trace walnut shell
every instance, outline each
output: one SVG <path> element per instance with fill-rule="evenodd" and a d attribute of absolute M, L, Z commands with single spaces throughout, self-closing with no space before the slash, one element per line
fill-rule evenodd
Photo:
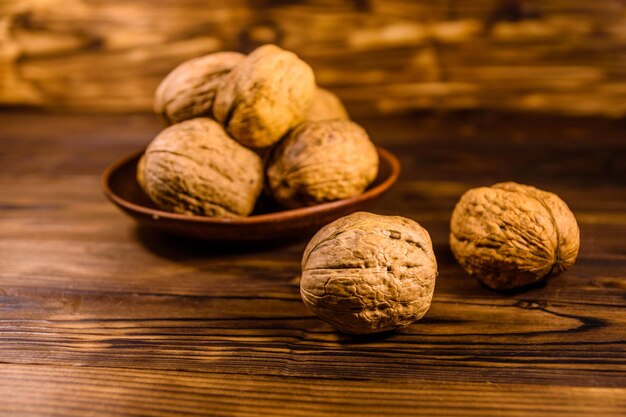
<path fill-rule="evenodd" d="M 236 52 L 219 52 L 186 61 L 177 67 L 165 77 L 158 87 L 155 96 L 154 111 L 164 119 L 169 125 L 197 117 L 212 117 L 213 113 L 212 109 L 216 92 L 226 76 L 245 56 Z"/>
<path fill-rule="evenodd" d="M 341 100 L 333 93 L 325 89 L 317 87 L 317 89 L 311 105 L 306 116 L 306 121 L 336 120 L 334 119 L 345 120 L 349 120 L 349 116 Z"/>
<path fill-rule="evenodd" d="M 469 190 L 462 197 L 454 209 L 451 220 L 450 245 L 457 260 L 468 273 L 475 276 L 491 288 L 501 290 L 508 290 L 528 285 L 558 274 L 573 265 L 577 257 L 579 246 L 579 230 L 575 217 L 566 204 L 557 195 L 529 186 L 508 182 Z"/>
<path fill-rule="evenodd" d="M 214 115 L 234 138 L 246 146 L 258 148 L 268 147 L 276 142 L 289 130 L 304 120 L 313 99 L 316 87 L 312 69 L 295 55 L 274 45 L 265 45 L 253 51 L 230 72 L 218 90 L 214 105 Z"/>
<path fill-rule="evenodd" d="M 148 147 L 144 155 L 143 172 L 137 176 L 143 179 L 145 190 L 152 200 L 161 208 L 178 213 L 225 217 L 244 216 L 250 214 L 261 191 L 263 182 L 263 169 L 260 157 L 230 138 L 219 123 L 209 118 L 195 118 L 169 127 L 161 132 Z"/>
<path fill-rule="evenodd" d="M 140 158 L 137 164 L 137 168 L 136 177 L 137 181 L 140 186 L 141 189 L 147 194 L 144 175 L 145 167 L 145 154 L 143 154 Z"/>
<path fill-rule="evenodd" d="M 268 159 L 267 170 L 267 185 L 272 196 L 281 204 L 288 207 L 299 207 L 347 198 L 362 193 L 376 177 L 379 163 L 377 151 L 367 134 L 361 127 L 351 121 L 341 120 L 328 121 L 306 122 L 297 127 L 273 150 Z"/>
<path fill-rule="evenodd" d="M 336 220 L 322 228 L 311 240 L 305 250 L 302 261 L 301 296 L 307 307 L 318 316 L 343 332 L 355 334 L 382 332 L 406 326 L 424 316 L 429 308 L 433 294 L 437 272 L 437 266 L 429 233 L 417 223 L 409 219 L 397 216 L 385 216 L 364 212 L 358 212 Z"/>

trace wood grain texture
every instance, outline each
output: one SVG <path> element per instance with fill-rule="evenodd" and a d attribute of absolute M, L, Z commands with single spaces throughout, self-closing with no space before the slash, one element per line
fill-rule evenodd
<path fill-rule="evenodd" d="M 150 111 L 156 85 L 171 69 L 187 59 L 220 50 L 249 51 L 259 44 L 274 42 L 301 55 L 313 66 L 319 83 L 337 92 L 353 115 L 399 113 L 415 109 L 500 109 L 617 117 L 626 116 L 626 5 L 620 0 L 493 0 L 432 2 L 400 0 L 359 0 L 343 2 L 312 0 L 293 2 L 276 1 L 134 0 L 65 0 L 60 8 L 56 0 L 6 0 L 0 3 L 0 105 L 111 112 Z"/>
<path fill-rule="evenodd" d="M 77 116 L 11 112 L 0 114 L 0 319 L 0 414 L 12 416 L 199 415 L 520 415 L 623 415 L 626 407 L 626 205 L 624 124 L 620 121 L 591 118 L 577 119 L 470 112 L 443 117 L 432 115 L 361 120 L 376 143 L 389 148 L 402 159 L 402 179 L 372 211 L 410 217 L 421 223 L 431 233 L 440 271 L 431 308 L 424 319 L 397 333 L 356 339 L 338 333 L 307 311 L 299 297 L 300 258 L 308 239 L 257 245 L 219 245 L 173 237 L 138 227 L 104 199 L 99 188 L 99 174 L 113 160 L 147 144 L 161 127 L 154 116 Z M 492 292 L 467 276 L 455 262 L 447 244 L 449 215 L 457 199 L 468 188 L 511 179 L 555 192 L 570 205 L 581 227 L 581 253 L 573 269 L 541 286 L 509 295 Z"/>
<path fill-rule="evenodd" d="M 343 380 L 327 381 L 311 378 L 291 378 L 268 376 L 248 376 L 214 373 L 176 372 L 129 369 L 89 369 L 10 365 L 4 368 L 10 374 L 0 381 L 0 393 L 12 394 L 13 401 L 0 403 L 0 411 L 28 416 L 47 415 L 83 415 L 97 416 L 124 415 L 161 416 L 177 415 L 246 416 L 308 416 L 313 415 L 336 416 L 424 415 L 471 416 L 520 416 L 548 414 L 555 415 L 620 415 L 620 408 L 626 406 L 624 399 L 625 389 L 566 387 L 508 384 L 504 386 L 487 382 L 475 383 L 394 380 L 387 383 Z M 450 403 L 452 399 L 464 403 L 462 409 Z"/>

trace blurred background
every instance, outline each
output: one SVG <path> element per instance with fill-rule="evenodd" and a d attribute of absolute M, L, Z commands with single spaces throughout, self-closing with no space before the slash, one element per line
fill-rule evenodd
<path fill-rule="evenodd" d="M 0 107 L 33 107 L 47 110 L 115 113 L 150 112 L 155 88 L 164 75 L 184 60 L 219 50 L 249 51 L 260 44 L 273 43 L 294 51 L 314 67 L 318 83 L 338 93 L 353 116 L 397 114 L 418 110 L 446 111 L 475 109 L 618 118 L 626 116 L 626 0 L 473 0 L 415 1 L 405 0 L 301 1 L 127 0 L 0 0 Z"/>

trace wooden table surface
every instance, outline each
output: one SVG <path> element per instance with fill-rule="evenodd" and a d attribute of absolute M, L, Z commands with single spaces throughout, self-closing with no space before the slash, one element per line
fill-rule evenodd
<path fill-rule="evenodd" d="M 459 415 L 550 415 L 626 415 L 626 129 L 625 121 L 476 113 L 384 118 L 361 120 L 376 142 L 396 152 L 404 168 L 400 181 L 372 211 L 407 216 L 418 221 L 431 232 L 440 272 L 431 309 L 424 319 L 395 334 L 355 339 L 338 333 L 307 311 L 299 297 L 300 258 L 307 239 L 245 247 L 212 244 L 172 237 L 141 228 L 105 200 L 99 188 L 99 176 L 110 162 L 146 145 L 160 128 L 152 115 L 80 116 L 4 111 L 0 118 L 0 416 L 41 416 L 320 415 Z M 467 276 L 455 262 L 447 244 L 449 215 L 457 199 L 468 188 L 511 179 L 558 193 L 575 212 L 581 229 L 581 251 L 575 267 L 542 286 L 507 296 L 491 291 Z"/>

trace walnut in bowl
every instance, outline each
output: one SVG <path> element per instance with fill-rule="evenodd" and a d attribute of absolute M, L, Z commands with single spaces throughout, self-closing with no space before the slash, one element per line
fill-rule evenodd
<path fill-rule="evenodd" d="M 177 213 L 221 217 L 246 216 L 250 214 L 261 191 L 263 182 L 263 171 L 261 158 L 250 150 L 242 146 L 227 135 L 221 125 L 209 118 L 195 118 L 166 128 L 148 146 L 139 166 L 138 181 L 154 203 L 165 210 Z"/>
<path fill-rule="evenodd" d="M 376 177 L 379 163 L 377 151 L 364 129 L 349 120 L 327 120 L 314 122 L 305 122 L 295 129 L 273 149 L 268 159 L 267 168 L 267 185 L 271 194 L 279 203 L 290 208 L 314 205 L 347 198 L 362 193 Z"/>
<path fill-rule="evenodd" d="M 286 132 L 304 120 L 314 97 L 316 87 L 312 69 L 295 55 L 274 45 L 265 45 L 256 49 L 234 67 L 226 77 L 218 90 L 213 109 L 215 117 L 236 140 L 248 147 L 259 148 L 269 147 L 281 139 Z"/>
<path fill-rule="evenodd" d="M 234 66 L 244 59 L 244 55 L 236 52 L 219 52 L 189 60 L 181 64 L 166 76 L 157 88 L 154 103 L 154 111 L 169 124 L 173 124 L 196 117 L 213 117 L 213 105 L 216 92 L 226 76 Z"/>
<path fill-rule="evenodd" d="M 306 117 L 306 121 L 337 120 L 348 120 L 350 119 L 346 109 L 340 99 L 331 91 L 318 87 L 317 89 L 311 105 L 308 110 Z"/>

